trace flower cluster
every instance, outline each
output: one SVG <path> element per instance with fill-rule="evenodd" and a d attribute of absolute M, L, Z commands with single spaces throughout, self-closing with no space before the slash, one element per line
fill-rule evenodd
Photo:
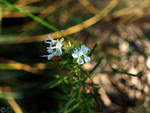
<path fill-rule="evenodd" d="M 63 45 L 61 41 L 57 39 L 56 43 L 53 39 L 53 37 L 52 39 L 50 35 L 47 35 L 50 37 L 45 39 L 45 43 L 50 44 L 49 48 L 48 46 L 47 49 L 47 53 L 48 51 L 49 55 L 44 55 L 40 57 L 47 57 L 48 60 L 51 60 L 53 58 L 51 57 L 57 56 L 61 56 L 62 54 L 62 48 L 61 50 L 62 45 Z"/>
<path fill-rule="evenodd" d="M 45 39 L 45 43 L 50 44 L 48 48 L 47 46 L 47 53 L 48 51 L 49 55 L 44 55 L 40 57 L 47 57 L 48 60 L 52 60 L 51 59 L 56 56 L 58 57 L 62 57 L 61 56 L 63 53 L 63 49 L 67 49 L 64 51 L 68 51 L 68 54 L 72 53 L 71 54 L 71 55 L 73 58 L 75 63 L 78 63 L 80 65 L 85 64 L 83 63 L 88 62 L 92 59 L 90 57 L 86 55 L 89 51 L 90 51 L 88 47 L 85 47 L 85 45 L 80 46 L 82 47 L 76 48 L 74 47 L 70 50 L 69 51 L 65 45 L 64 43 L 63 45 L 63 40 L 60 40 L 56 39 L 58 40 L 53 40 L 50 35 L 47 36 L 50 37 Z"/>
<path fill-rule="evenodd" d="M 84 64 L 84 60 L 86 62 L 88 62 L 92 59 L 90 57 L 86 55 L 89 51 L 89 48 L 85 47 L 85 45 L 82 45 L 80 50 L 79 51 L 76 47 L 73 51 L 72 56 L 73 58 L 77 58 L 77 63 L 81 65 Z"/>

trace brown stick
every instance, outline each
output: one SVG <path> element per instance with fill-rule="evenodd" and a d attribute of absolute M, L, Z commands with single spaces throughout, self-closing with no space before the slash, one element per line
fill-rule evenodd
<path fill-rule="evenodd" d="M 98 100 L 92 89 L 89 85 L 85 84 L 85 86 L 90 92 L 93 96 L 99 107 L 100 108 L 102 108 L 101 105 L 100 101 Z"/>

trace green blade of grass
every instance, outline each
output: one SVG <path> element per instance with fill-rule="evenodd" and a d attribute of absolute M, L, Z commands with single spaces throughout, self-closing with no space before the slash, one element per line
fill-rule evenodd
<path fill-rule="evenodd" d="M 91 75 L 94 71 L 99 65 L 101 62 L 103 58 L 102 56 L 98 62 L 90 72 L 89 74 L 91 78 Z M 89 77 L 85 77 L 83 81 L 85 82 L 85 80 Z"/>
<path fill-rule="evenodd" d="M 13 9 L 23 13 L 29 17 L 35 20 L 48 28 L 54 31 L 58 32 L 60 30 L 58 29 L 53 26 L 49 24 L 45 21 L 30 13 L 23 9 L 19 7 L 15 6 L 7 1 L 5 0 L 1 0 L 1 2 L 5 4 L 7 6 Z M 63 34 L 59 32 L 62 36 Z"/>
<path fill-rule="evenodd" d="M 78 65 L 78 66 L 84 74 L 86 74 L 90 79 L 91 77 L 91 75 L 86 72 L 82 67 Z"/>
<path fill-rule="evenodd" d="M 101 57 L 99 61 L 98 62 L 90 72 L 89 74 L 91 75 L 99 65 L 104 57 Z"/>
<path fill-rule="evenodd" d="M 132 74 L 130 73 L 117 71 L 118 72 L 113 72 L 115 73 L 126 74 L 130 76 L 136 76 L 134 77 L 141 76 L 141 73 L 136 74 Z"/>
<path fill-rule="evenodd" d="M 91 109 L 90 108 L 90 104 L 89 106 L 88 102 L 86 102 L 85 98 L 82 98 L 87 109 L 86 108 L 87 112 L 88 113 L 92 113 Z"/>
<path fill-rule="evenodd" d="M 2 28 L 2 4 L 0 2 L 0 34 L 1 36 Z"/>
<path fill-rule="evenodd" d="M 94 52 L 99 43 L 100 42 L 96 42 L 96 43 L 90 53 L 89 56 L 91 56 Z"/>
<path fill-rule="evenodd" d="M 63 113 L 66 113 L 67 109 L 69 111 L 71 109 L 68 109 L 69 105 L 73 103 L 76 99 L 75 97 L 77 92 L 74 91 L 72 95 L 71 93 L 71 96 L 69 100 L 66 104 L 65 109 L 64 107 Z"/>
<path fill-rule="evenodd" d="M 71 43 L 68 39 L 68 43 L 70 49 L 71 47 Z"/>
<path fill-rule="evenodd" d="M 50 86 L 50 88 L 52 88 L 56 86 L 65 80 L 72 75 L 72 73 L 62 78 Z"/>
<path fill-rule="evenodd" d="M 76 104 L 71 107 L 73 108 L 71 108 L 67 111 L 65 112 L 68 113 L 69 113 L 76 109 L 78 106 L 79 108 L 79 103 Z"/>
<path fill-rule="evenodd" d="M 78 42 L 72 38 L 68 36 L 66 36 L 61 32 L 60 31 L 60 30 L 50 24 L 43 20 L 34 15 L 19 7 L 15 6 L 7 1 L 5 0 L 1 0 L 1 2 L 5 4 L 7 6 L 13 9 L 23 13 L 29 17 L 35 20 L 46 27 L 56 32 L 57 32 L 65 38 L 71 41 L 76 44 L 78 44 Z"/>

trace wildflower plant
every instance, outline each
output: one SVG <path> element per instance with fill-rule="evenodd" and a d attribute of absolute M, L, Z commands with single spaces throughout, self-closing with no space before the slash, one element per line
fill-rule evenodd
<path fill-rule="evenodd" d="M 95 66 L 89 73 L 83 69 L 83 65 L 87 62 L 91 62 L 91 56 L 96 48 L 98 44 L 97 42 L 91 51 L 90 50 L 90 49 L 81 43 L 77 46 L 71 44 L 70 41 L 66 42 L 63 38 L 61 39 L 54 40 L 50 35 L 47 36 L 50 37 L 45 39 L 45 43 L 48 44 L 47 50 L 48 54 L 46 55 L 40 56 L 42 57 L 46 57 L 49 61 L 49 63 L 53 63 L 63 68 L 67 71 L 68 75 L 62 76 L 56 75 L 57 81 L 50 86 L 50 88 L 52 88 L 56 86 L 60 88 L 63 92 L 62 94 L 58 93 L 53 94 L 55 95 L 58 100 L 59 97 L 59 109 L 54 112 L 63 113 L 67 113 L 72 112 L 70 113 L 76 112 L 80 113 L 81 112 L 91 113 L 97 111 L 102 111 L 99 96 L 97 92 L 98 86 L 92 82 L 91 75 L 94 71 L 99 65 L 103 57 L 101 58 Z M 90 78 L 91 82 L 92 83 L 87 83 L 86 80 Z"/>
<path fill-rule="evenodd" d="M 89 53 L 90 51 L 88 47 L 84 47 L 86 46 L 84 45 L 79 44 L 82 46 L 77 48 L 73 46 L 72 46 L 70 42 L 69 43 L 69 47 L 68 47 L 63 43 L 64 39 L 63 38 L 59 40 L 60 39 L 54 40 L 53 39 L 49 34 L 48 36 L 50 37 L 45 39 L 45 43 L 49 44 L 49 47 L 47 47 L 47 53 L 48 51 L 49 55 L 44 55 L 40 57 L 47 57 L 48 60 L 52 60 L 50 59 L 58 57 L 61 58 L 61 56 L 68 54 L 68 56 L 71 55 L 73 59 L 73 62 L 79 64 L 77 65 L 82 65 L 87 62 L 90 62 L 91 58 L 88 56 L 87 55 L 88 51 Z"/>

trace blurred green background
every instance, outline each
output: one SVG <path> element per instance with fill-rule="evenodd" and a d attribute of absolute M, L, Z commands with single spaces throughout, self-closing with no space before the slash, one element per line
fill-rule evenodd
<path fill-rule="evenodd" d="M 149 90 L 150 82 L 150 14 L 150 0 L 72 0 L 1 0 L 0 3 L 0 109 L 3 107 L 7 108 L 8 107 L 12 108 L 14 112 L 21 113 L 50 113 L 57 109 L 59 102 L 55 96 L 55 92 L 61 92 L 58 87 L 50 89 L 50 85 L 55 81 L 55 75 L 59 74 L 63 74 L 63 70 L 58 66 L 51 64 L 43 64 L 48 60 L 44 58 L 39 57 L 46 53 L 46 44 L 42 41 L 50 35 L 55 39 L 63 37 L 72 41 L 72 43 L 81 42 L 91 49 L 98 40 L 99 45 L 95 53 L 92 57 L 92 61 L 84 65 L 84 68 L 88 71 L 90 71 L 100 57 L 104 56 L 104 60 L 92 76 L 94 82 L 100 85 L 99 93 L 101 94 L 101 102 L 103 103 L 103 107 L 106 113 L 150 113 L 150 88 Z M 129 76 L 129 74 L 138 75 L 138 77 Z"/>

